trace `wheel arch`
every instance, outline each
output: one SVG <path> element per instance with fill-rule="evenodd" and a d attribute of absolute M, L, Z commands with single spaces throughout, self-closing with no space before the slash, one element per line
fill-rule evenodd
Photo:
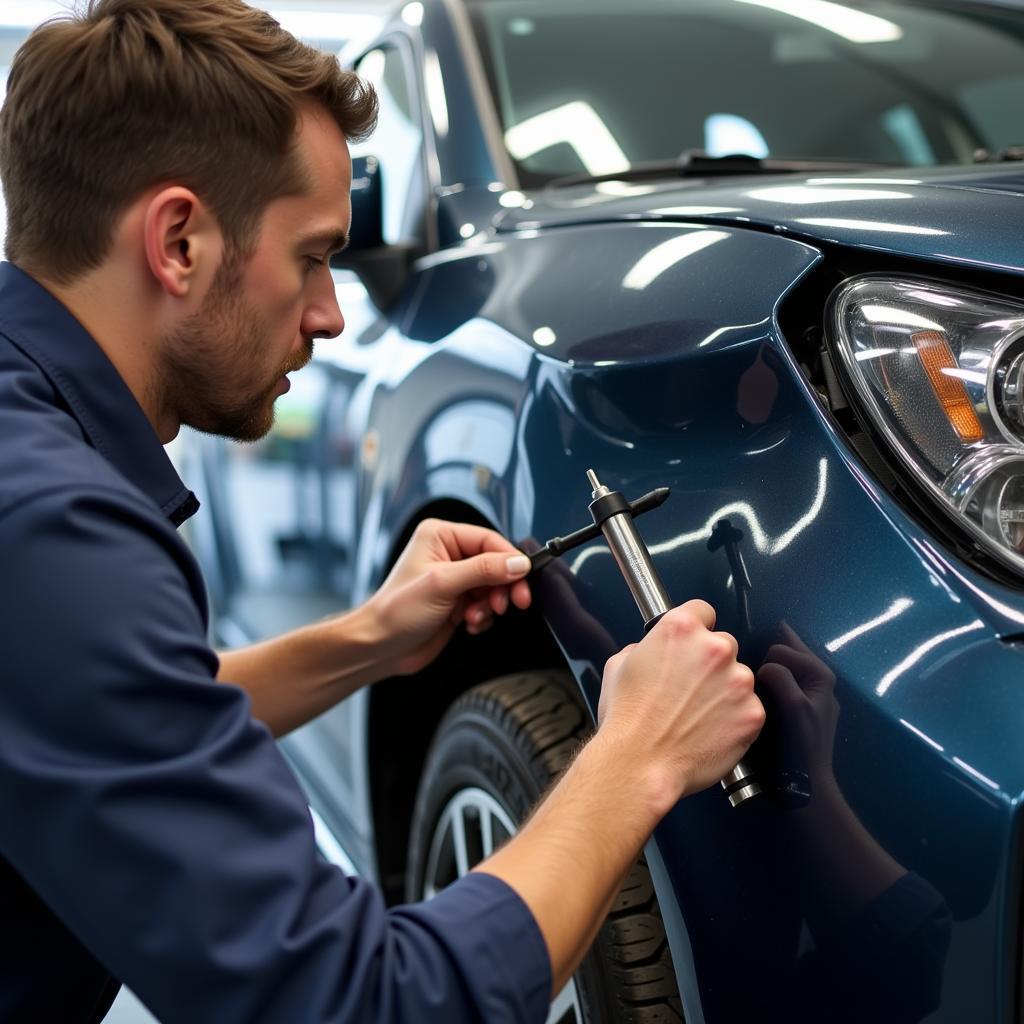
<path fill-rule="evenodd" d="M 542 616 L 532 608 L 524 612 L 515 610 L 498 619 L 487 633 L 474 637 L 459 631 L 442 654 L 424 671 L 414 676 L 383 680 L 370 689 L 367 722 L 367 761 L 370 799 L 379 879 L 389 904 L 402 901 L 409 830 L 421 773 L 434 732 L 446 711 L 463 692 L 495 676 L 528 669 L 565 668 L 565 661 Z M 473 506 L 455 499 L 438 499 L 418 510 L 398 536 L 389 556 L 388 571 L 420 522 L 428 518 L 440 518 L 493 528 L 493 524 Z"/>

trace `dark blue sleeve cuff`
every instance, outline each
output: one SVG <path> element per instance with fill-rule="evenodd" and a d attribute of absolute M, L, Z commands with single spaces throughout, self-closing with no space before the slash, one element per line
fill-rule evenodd
<path fill-rule="evenodd" d="M 391 913 L 413 916 L 445 946 L 486 1022 L 543 1022 L 550 1006 L 552 979 L 550 959 L 546 944 L 535 918 L 519 895 L 500 878 L 481 872 L 472 872 L 426 902 L 399 908 Z"/>

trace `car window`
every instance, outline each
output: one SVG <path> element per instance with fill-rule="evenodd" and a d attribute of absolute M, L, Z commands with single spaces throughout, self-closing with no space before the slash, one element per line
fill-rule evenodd
<path fill-rule="evenodd" d="M 379 158 L 381 173 L 384 242 L 391 243 L 422 238 L 426 199 L 426 180 L 423 162 L 423 132 L 404 54 L 395 46 L 386 46 L 369 51 L 356 65 L 357 72 L 377 88 L 379 100 L 379 119 L 376 131 L 368 142 L 353 146 L 354 155 L 371 154 Z"/>
<path fill-rule="evenodd" d="M 917 165 L 970 161 L 978 147 L 994 152 L 1024 142 L 1019 112 L 1024 106 L 1024 11 L 979 4 L 922 6 L 906 3 L 797 5 L 788 0 L 637 0 L 627 6 L 611 0 L 566 0 L 555 7 L 546 0 L 472 0 L 475 22 L 510 152 L 530 185 L 558 175 L 619 173 L 641 163 L 672 160 L 686 150 L 703 149 L 716 156 L 741 151 L 758 157 L 844 159 Z"/>

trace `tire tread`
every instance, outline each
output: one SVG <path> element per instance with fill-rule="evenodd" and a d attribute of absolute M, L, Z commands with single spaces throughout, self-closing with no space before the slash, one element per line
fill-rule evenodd
<path fill-rule="evenodd" d="M 542 793 L 555 783 L 593 730 L 591 718 L 573 679 L 565 672 L 537 671 L 504 676 L 477 686 L 460 697 L 448 712 L 449 717 L 468 712 L 482 715 L 499 724 L 528 763 Z M 604 951 L 618 1011 L 617 1024 L 684 1024 L 685 1019 L 670 950 L 651 877 L 643 854 L 631 868 L 597 939 Z"/>

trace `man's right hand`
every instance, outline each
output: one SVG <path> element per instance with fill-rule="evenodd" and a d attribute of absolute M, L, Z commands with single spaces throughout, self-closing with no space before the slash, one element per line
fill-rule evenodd
<path fill-rule="evenodd" d="M 754 692 L 754 674 L 737 660 L 738 642 L 727 632 L 714 632 L 715 612 L 705 601 L 693 600 L 666 613 L 646 637 L 608 660 L 599 704 L 600 738 L 620 749 L 628 764 L 642 762 L 649 772 L 650 789 L 658 813 L 665 814 L 682 797 L 720 781 L 739 761 L 762 728 L 766 712 Z"/>
<path fill-rule="evenodd" d="M 588 949 L 631 866 L 654 827 L 682 796 L 714 784 L 736 765 L 760 731 L 765 710 L 753 692 L 754 674 L 736 661 L 737 642 L 727 633 L 713 632 L 715 611 L 703 601 L 693 601 L 667 613 L 643 640 L 612 657 L 607 663 L 599 710 L 600 728 L 520 832 L 476 869 L 507 881 L 530 908 L 544 937 L 552 961 L 553 994 L 559 992 Z"/>

